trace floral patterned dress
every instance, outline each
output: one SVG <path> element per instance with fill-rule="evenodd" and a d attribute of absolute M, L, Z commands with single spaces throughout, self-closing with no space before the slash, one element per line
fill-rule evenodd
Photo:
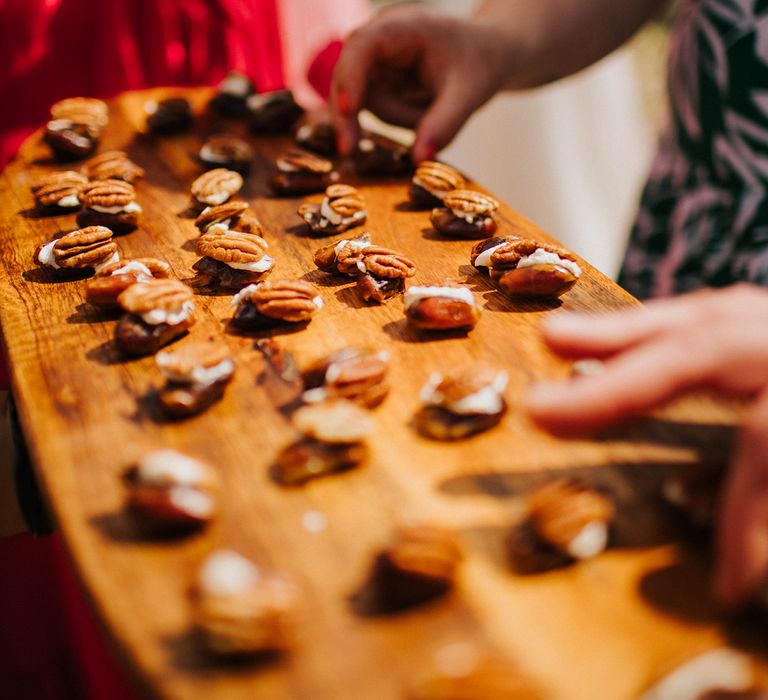
<path fill-rule="evenodd" d="M 670 119 L 646 186 L 619 279 L 620 284 L 639 298 L 671 295 L 703 287 L 721 287 L 741 280 L 768 286 L 768 0 L 688 0 L 682 6 L 672 38 L 669 65 Z"/>

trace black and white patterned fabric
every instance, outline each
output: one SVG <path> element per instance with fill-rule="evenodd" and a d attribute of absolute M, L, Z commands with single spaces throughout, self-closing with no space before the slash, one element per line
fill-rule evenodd
<path fill-rule="evenodd" d="M 650 173 L 619 279 L 620 284 L 639 298 L 671 295 L 707 286 L 720 287 L 742 280 L 768 286 L 768 0 L 686 0 L 679 13 L 671 43 L 669 67 L 670 119 Z"/>

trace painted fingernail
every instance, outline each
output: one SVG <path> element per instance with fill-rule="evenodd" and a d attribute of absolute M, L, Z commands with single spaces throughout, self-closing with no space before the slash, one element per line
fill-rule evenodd
<path fill-rule="evenodd" d="M 338 90 L 336 96 L 336 102 L 338 110 L 341 114 L 346 115 L 350 114 L 350 103 L 349 96 L 346 90 L 342 88 Z"/>
<path fill-rule="evenodd" d="M 433 160 L 438 152 L 438 147 L 434 143 L 430 142 L 425 145 L 424 150 L 424 160 Z"/>

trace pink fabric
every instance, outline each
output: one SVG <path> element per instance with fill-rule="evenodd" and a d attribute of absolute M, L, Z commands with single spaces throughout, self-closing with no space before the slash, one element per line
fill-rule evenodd
<path fill-rule="evenodd" d="M 328 94 L 328 87 L 316 83 L 310 70 L 312 63 L 332 45 L 341 42 L 348 33 L 366 21 L 370 15 L 370 0 L 282 0 L 279 4 L 279 19 L 283 41 L 283 59 L 286 78 L 301 103 L 308 107 L 315 108 L 323 105 L 319 95 L 324 99 Z M 323 74 L 330 85 L 330 70 Z"/>
<path fill-rule="evenodd" d="M 160 85 L 202 85 L 218 83 L 230 68 L 248 73 L 261 92 L 292 84 L 285 80 L 277 0 L 0 0 L 0 170 L 12 158 L 25 138 L 47 119 L 49 106 L 58 99 L 76 95 L 107 97 L 125 90 Z M 24 535 L 0 541 L 0 696 L 28 700 L 128 700 L 136 696 L 111 657 L 84 602 L 57 537 L 37 539 Z M 323 55 L 313 67 L 313 81 L 326 95 L 338 47 L 329 54 L 316 47 Z M 284 0 L 292 17 L 300 7 L 314 6 L 299 0 Z M 301 51 L 306 70 L 312 60 L 304 43 L 292 44 Z M 0 357 L 0 389 L 8 386 L 4 360 Z M 328 17 L 323 26 L 330 27 L 334 18 Z M 338 30 L 330 38 L 343 36 Z"/>

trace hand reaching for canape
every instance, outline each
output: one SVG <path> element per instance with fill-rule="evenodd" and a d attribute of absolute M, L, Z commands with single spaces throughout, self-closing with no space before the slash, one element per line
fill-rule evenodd
<path fill-rule="evenodd" d="M 696 292 L 674 299 L 649 302 L 646 306 L 600 315 L 569 313 L 558 314 L 541 324 L 546 344 L 556 353 L 567 358 L 598 358 L 604 361 L 602 372 L 558 382 L 544 382 L 533 387 L 527 399 L 528 412 L 538 423 L 557 431 L 583 430 L 605 425 L 653 408 L 691 388 L 713 388 L 752 399 L 743 421 L 724 489 L 718 522 L 716 592 L 721 601 L 729 606 L 744 601 L 763 581 L 768 571 L 768 322 L 768 290 L 748 285 L 738 285 L 721 290 Z"/>

